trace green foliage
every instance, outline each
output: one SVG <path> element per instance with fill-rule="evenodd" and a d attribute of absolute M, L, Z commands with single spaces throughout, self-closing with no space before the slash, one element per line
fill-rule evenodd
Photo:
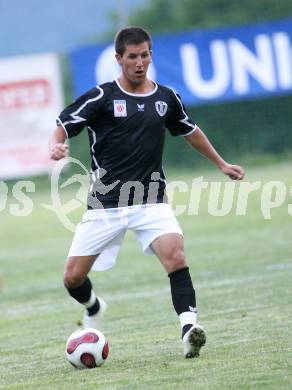
<path fill-rule="evenodd" d="M 245 159 L 253 155 L 254 162 L 256 162 L 256 158 L 261 159 L 263 155 L 281 155 L 291 151 L 292 147 L 292 133 L 290 124 L 292 123 L 292 96 L 286 96 L 274 98 L 221 104 L 222 105 L 210 105 L 191 107 L 187 110 L 198 125 L 202 128 L 216 148 L 226 159 Z M 207 164 L 204 158 L 195 153 L 185 142 L 178 145 L 179 139 L 172 137 L 168 137 L 166 145 L 165 156 L 165 161 L 167 165 L 176 166 L 190 166 L 193 164 Z"/>
<path fill-rule="evenodd" d="M 292 3 L 288 0 L 280 0 L 276 1 L 272 0 L 231 0 L 179 0 L 151 0 L 149 5 L 137 11 L 130 16 L 130 24 L 140 25 L 151 31 L 152 33 L 173 31 L 191 28 L 218 26 L 256 22 L 292 16 Z"/>

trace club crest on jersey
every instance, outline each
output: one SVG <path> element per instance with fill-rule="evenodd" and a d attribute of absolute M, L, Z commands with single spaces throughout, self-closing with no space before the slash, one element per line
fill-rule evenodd
<path fill-rule="evenodd" d="M 114 100 L 114 116 L 117 117 L 126 117 L 127 115 L 127 113 L 126 100 Z"/>
<path fill-rule="evenodd" d="M 161 117 L 165 115 L 167 111 L 168 106 L 166 102 L 162 101 L 156 101 L 155 103 L 155 107 L 157 112 Z"/>

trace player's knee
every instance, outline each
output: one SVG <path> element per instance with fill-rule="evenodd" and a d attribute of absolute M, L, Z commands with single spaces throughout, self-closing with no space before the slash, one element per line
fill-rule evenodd
<path fill-rule="evenodd" d="M 172 250 L 172 251 L 167 262 L 167 268 L 168 272 L 173 272 L 186 266 L 186 261 L 184 252 L 182 248 L 176 248 Z"/>
<path fill-rule="evenodd" d="M 173 263 L 177 270 L 185 266 L 186 265 L 186 261 L 185 256 L 183 249 L 178 249 L 174 251 L 173 258 Z"/>
<path fill-rule="evenodd" d="M 64 285 L 68 288 L 75 288 L 79 286 L 83 283 L 84 279 L 84 277 L 85 276 L 81 275 L 73 269 L 66 269 L 64 273 Z"/>

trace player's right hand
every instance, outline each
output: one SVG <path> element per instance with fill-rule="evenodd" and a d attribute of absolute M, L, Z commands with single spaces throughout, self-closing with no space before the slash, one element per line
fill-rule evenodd
<path fill-rule="evenodd" d="M 69 152 L 69 148 L 67 144 L 61 143 L 57 143 L 51 148 L 50 153 L 50 158 L 54 160 L 59 160 L 65 157 L 67 157 Z"/>

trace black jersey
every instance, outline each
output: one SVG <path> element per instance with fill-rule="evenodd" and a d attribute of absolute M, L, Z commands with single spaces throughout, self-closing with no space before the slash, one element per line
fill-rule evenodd
<path fill-rule="evenodd" d="M 166 128 L 174 136 L 180 135 L 185 136 L 193 132 L 197 127 L 187 114 L 179 95 L 169 88 L 156 84 L 154 90 L 145 94 L 135 94 L 125 91 L 117 81 L 106 83 L 91 89 L 62 111 L 56 123 L 64 128 L 69 138 L 78 135 L 86 126 L 88 130 L 91 158 L 91 176 L 92 180 L 88 197 L 88 208 L 109 208 L 135 204 L 156 203 L 165 202 L 165 178 L 162 167 L 162 157 Z"/>

